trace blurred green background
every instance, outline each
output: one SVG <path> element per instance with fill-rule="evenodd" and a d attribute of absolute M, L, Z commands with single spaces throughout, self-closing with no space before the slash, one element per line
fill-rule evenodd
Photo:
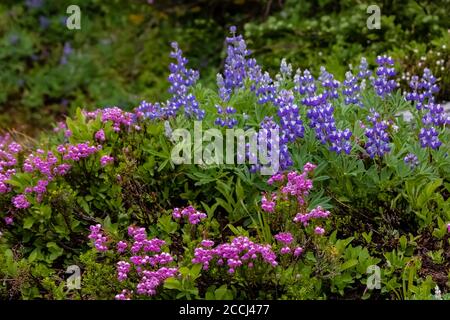
<path fill-rule="evenodd" d="M 164 0 L 108 0 L 2 0 L 0 6 L 0 130 L 13 129 L 33 135 L 80 107 L 91 109 L 114 105 L 133 110 L 141 100 L 156 101 L 166 98 L 170 43 L 177 40 L 189 61 L 189 66 L 200 71 L 202 86 L 215 86 L 215 74 L 221 70 L 225 53 L 224 39 L 230 25 L 236 25 L 244 35 L 257 60 L 269 71 L 276 71 L 283 56 L 296 67 L 309 68 L 315 73 L 322 64 L 342 80 L 349 64 L 356 65 L 361 56 L 366 56 L 371 63 L 376 55 L 389 53 L 397 60 L 397 66 L 404 72 L 400 75 L 404 89 L 409 77 L 428 66 L 439 79 L 441 88 L 439 100 L 450 100 L 449 51 L 450 41 L 448 12 L 450 8 L 450 0 L 434 1 L 362 1 L 242 0 Z M 65 24 L 67 7 L 73 3 L 81 7 L 81 30 L 68 30 Z M 366 27 L 367 7 L 376 3 L 381 9 L 381 30 L 370 30 Z"/>

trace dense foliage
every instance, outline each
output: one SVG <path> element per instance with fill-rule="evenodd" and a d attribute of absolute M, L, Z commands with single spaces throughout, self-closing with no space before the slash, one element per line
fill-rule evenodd
<path fill-rule="evenodd" d="M 99 106 L 119 105 L 126 110 L 131 110 L 144 98 L 150 101 L 166 99 L 165 67 L 169 62 L 167 55 L 170 41 L 178 41 L 202 75 L 201 83 L 208 88 L 223 65 L 225 26 L 233 24 L 242 26 L 254 52 L 254 57 L 270 71 L 275 72 L 282 56 L 302 68 L 310 68 L 317 73 L 322 64 L 342 82 L 345 78 L 345 72 L 348 64 L 358 65 L 361 56 L 366 56 L 371 64 L 380 53 L 389 53 L 401 68 L 402 76 L 401 87 L 406 90 L 411 75 L 420 73 L 427 66 L 441 82 L 440 99 L 449 100 L 450 81 L 448 76 L 449 46 L 449 24 L 447 15 L 448 0 L 432 1 L 378 1 L 381 11 L 381 30 L 366 29 L 367 11 L 370 1 L 336 1 L 332 0 L 310 1 L 289 0 L 285 1 L 245 0 L 221 1 L 216 0 L 160 1 L 135 0 L 131 1 L 31 0 L 5 0 L 0 3 L 0 112 L 0 129 L 15 128 L 34 136 L 41 127 L 49 127 L 55 118 L 61 120 L 64 115 L 73 115 L 78 106 L 92 110 Z M 81 30 L 68 30 L 65 25 L 67 6 L 77 4 L 81 9 Z M 38 122 L 40 127 L 31 125 Z"/>
<path fill-rule="evenodd" d="M 428 67 L 412 78 L 406 93 L 399 89 L 399 68 L 390 56 L 382 55 L 373 60 L 362 58 L 359 64 L 347 71 L 342 83 L 323 66 L 318 73 L 295 68 L 284 58 L 276 75 L 269 73 L 252 57 L 245 40 L 233 26 L 226 41 L 226 56 L 223 71 L 217 75 L 217 85 L 205 87 L 199 81 L 199 73 L 191 67 L 177 43 L 172 43 L 168 98 L 157 102 L 142 101 L 132 112 L 113 107 L 91 111 L 80 109 L 37 142 L 24 140 L 17 135 L 4 135 L 0 142 L 0 212 L 1 218 L 0 293 L 3 298 L 94 299 L 322 299 L 328 298 L 421 299 L 449 299 L 450 275 L 450 170 L 449 117 L 436 99 L 440 83 Z M 177 129 L 194 130 L 195 120 L 201 120 L 203 129 L 253 128 L 260 138 L 271 140 L 267 148 L 280 159 L 280 170 L 271 177 L 259 174 L 264 163 L 232 165 L 216 164 L 175 164 L 172 155 Z M 82 268 L 80 290 L 67 290 L 64 271 L 73 264 Z M 380 288 L 374 290 L 369 272 L 378 266 L 380 270 Z M 279 130 L 279 151 L 267 133 Z M 407 122 L 402 115 L 405 110 L 412 113 L 413 119 Z M 211 141 L 205 138 L 201 143 L 205 147 Z"/>

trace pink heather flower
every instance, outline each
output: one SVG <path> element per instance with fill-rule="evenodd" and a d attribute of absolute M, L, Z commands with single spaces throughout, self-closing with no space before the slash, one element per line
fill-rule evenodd
<path fill-rule="evenodd" d="M 27 199 L 25 195 L 24 194 L 20 194 L 20 195 L 15 196 L 12 200 L 13 205 L 17 208 L 20 209 L 25 209 L 29 207 L 30 205 L 30 204 Z"/>
<path fill-rule="evenodd" d="M 311 172 L 318 166 L 314 164 L 308 162 L 308 163 L 305 164 L 303 168 L 304 171 L 307 172 Z"/>
<path fill-rule="evenodd" d="M 207 217 L 207 215 L 206 214 L 196 210 L 193 206 L 189 206 L 183 209 L 178 208 L 174 208 L 172 215 L 174 219 L 179 219 L 182 217 L 187 217 L 189 222 L 189 223 L 194 225 L 199 223 L 199 222 Z"/>
<path fill-rule="evenodd" d="M 448 223 L 447 226 L 447 230 L 450 234 L 450 223 Z"/>
<path fill-rule="evenodd" d="M 280 251 L 281 254 L 289 254 L 291 251 L 292 250 L 288 247 L 283 247 Z"/>
<path fill-rule="evenodd" d="M 286 185 L 281 188 L 281 192 L 286 195 L 295 196 L 300 205 L 303 205 L 305 202 L 305 198 L 309 193 L 313 186 L 312 181 L 306 177 L 307 172 L 300 174 L 294 171 L 287 173 L 287 181 Z"/>
<path fill-rule="evenodd" d="M 310 212 L 306 214 L 299 213 L 294 217 L 293 221 L 297 223 L 301 223 L 305 226 L 309 225 L 309 220 L 314 219 L 324 218 L 328 218 L 330 214 L 330 212 L 325 210 L 319 206 L 318 206 Z"/>
<path fill-rule="evenodd" d="M 283 173 L 278 173 L 272 176 L 272 177 L 268 179 L 267 183 L 270 185 L 272 185 L 274 182 L 279 181 L 283 181 L 285 177 Z"/>
<path fill-rule="evenodd" d="M 14 142 L 13 142 L 9 144 L 8 148 L 9 152 L 13 153 L 11 154 L 16 154 L 20 152 L 22 149 L 21 145 L 18 144 Z"/>
<path fill-rule="evenodd" d="M 120 130 L 120 126 L 122 125 L 126 127 L 130 127 L 133 122 L 133 114 L 129 112 L 126 112 L 117 107 L 112 107 L 114 108 L 107 108 L 100 111 L 101 115 L 101 119 L 103 123 L 109 121 L 113 122 L 113 130 L 117 132 L 121 131 Z"/>
<path fill-rule="evenodd" d="M 130 264 L 127 262 L 123 261 L 119 261 L 117 264 L 118 280 L 120 282 L 125 280 L 126 279 L 127 279 L 129 271 L 130 271 Z"/>
<path fill-rule="evenodd" d="M 264 194 L 262 197 L 261 203 L 261 207 L 263 211 L 271 213 L 273 213 L 275 209 L 276 203 L 275 204 L 276 196 L 277 195 L 271 194 L 270 197 L 270 201 L 267 197 L 267 194 Z"/>
<path fill-rule="evenodd" d="M 66 130 L 64 135 L 65 135 L 66 138 L 68 138 L 72 136 L 72 131 L 70 130 Z"/>
<path fill-rule="evenodd" d="M 181 217 L 181 210 L 178 208 L 174 208 L 173 211 L 172 215 L 174 219 L 180 219 Z"/>
<path fill-rule="evenodd" d="M 314 233 L 318 235 L 323 235 L 325 232 L 325 230 L 321 227 L 318 226 L 314 229 Z"/>
<path fill-rule="evenodd" d="M 252 242 L 249 238 L 241 236 L 240 237 L 234 238 L 231 243 L 225 243 L 220 245 L 213 249 L 198 247 L 194 250 L 194 257 L 191 262 L 195 264 L 199 263 L 203 265 L 203 269 L 207 270 L 212 260 L 216 258 L 218 266 L 227 265 L 229 273 L 234 273 L 236 269 L 244 265 L 244 261 L 247 264 L 260 258 L 265 262 L 272 266 L 277 266 L 276 257 L 275 253 L 271 249 L 271 245 L 263 245 Z"/>
<path fill-rule="evenodd" d="M 108 240 L 106 236 L 103 235 L 100 224 L 96 224 L 98 225 L 91 225 L 90 228 L 91 233 L 89 234 L 88 238 L 94 241 L 94 246 L 96 250 L 101 252 L 106 250 L 107 252 L 108 248 L 105 244 Z"/>
<path fill-rule="evenodd" d="M 301 247 L 296 247 L 294 251 L 294 256 L 297 257 L 302 254 L 304 249 Z"/>
<path fill-rule="evenodd" d="M 214 245 L 214 241 L 210 240 L 205 240 L 207 239 L 201 241 L 201 245 L 204 247 L 212 247 Z"/>
<path fill-rule="evenodd" d="M 117 300 L 131 300 L 129 296 L 129 294 L 127 290 L 125 288 L 121 293 L 116 295 L 115 298 Z"/>
<path fill-rule="evenodd" d="M 104 131 L 105 130 L 101 129 L 95 133 L 95 139 L 101 142 L 104 142 L 106 140 Z"/>
<path fill-rule="evenodd" d="M 13 218 L 8 216 L 9 217 L 5 217 L 4 220 L 7 225 L 11 225 L 13 222 Z"/>
<path fill-rule="evenodd" d="M 127 243 L 123 241 L 119 241 L 117 244 L 117 250 L 119 253 L 123 253 L 126 249 L 128 245 Z"/>
<path fill-rule="evenodd" d="M 53 173 L 57 175 L 63 176 L 63 175 L 67 174 L 67 172 L 71 169 L 71 165 L 65 163 L 60 165 L 59 165 L 53 169 Z"/>
<path fill-rule="evenodd" d="M 292 234 L 288 232 L 283 232 L 285 233 L 280 233 L 276 235 L 275 234 L 275 239 L 287 245 L 291 244 L 293 240 L 293 238 Z"/>
<path fill-rule="evenodd" d="M 101 166 L 104 167 L 110 163 L 114 162 L 114 158 L 110 156 L 106 155 L 101 157 L 100 162 Z"/>

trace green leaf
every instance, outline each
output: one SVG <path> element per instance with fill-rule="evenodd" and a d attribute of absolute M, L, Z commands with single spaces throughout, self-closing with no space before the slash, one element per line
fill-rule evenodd
<path fill-rule="evenodd" d="M 358 260 L 354 259 L 352 259 L 347 261 L 341 265 L 340 270 L 341 272 L 348 269 L 353 267 L 357 265 L 358 264 Z"/>
<path fill-rule="evenodd" d="M 181 290 L 182 288 L 181 282 L 178 280 L 174 278 L 168 278 L 164 283 L 164 288 L 168 289 L 172 289 Z"/>
<path fill-rule="evenodd" d="M 23 225 L 24 229 L 31 229 L 31 228 L 33 225 L 35 221 L 34 217 L 30 216 L 29 216 L 25 218 L 24 221 Z"/>

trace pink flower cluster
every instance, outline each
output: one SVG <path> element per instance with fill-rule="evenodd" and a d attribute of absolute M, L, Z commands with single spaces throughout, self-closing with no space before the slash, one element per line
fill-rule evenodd
<path fill-rule="evenodd" d="M 275 234 L 275 239 L 280 242 L 286 245 L 288 245 L 292 243 L 294 239 L 291 233 L 287 232 L 282 232 L 284 233 L 280 233 L 276 235 Z"/>
<path fill-rule="evenodd" d="M 167 279 L 175 276 L 179 273 L 177 268 L 171 268 L 163 267 L 154 271 L 145 270 L 142 272 L 143 276 L 137 286 L 137 293 L 144 295 L 155 295 L 157 287 L 161 285 Z"/>
<path fill-rule="evenodd" d="M 307 171 L 300 174 L 294 171 L 287 173 L 287 181 L 286 185 L 281 188 L 281 192 L 287 195 L 296 196 L 299 204 L 302 205 L 305 203 L 305 198 L 309 193 L 313 186 L 312 180 L 307 178 Z"/>
<path fill-rule="evenodd" d="M 201 220 L 205 219 L 207 216 L 206 214 L 196 210 L 193 206 L 189 206 L 183 209 L 178 208 L 174 208 L 172 215 L 174 219 L 180 219 L 183 217 L 187 217 L 190 224 L 194 225 L 198 224 Z"/>
<path fill-rule="evenodd" d="M 112 121 L 113 123 L 113 130 L 117 132 L 120 131 L 120 126 L 123 125 L 126 127 L 130 127 L 133 122 L 133 114 L 129 112 L 126 112 L 121 109 L 117 107 L 112 107 L 114 108 L 107 108 L 102 110 L 102 122 Z"/>
<path fill-rule="evenodd" d="M 61 176 L 67 174 L 71 167 L 70 163 L 62 162 L 68 160 L 77 161 L 86 158 L 100 150 L 101 150 L 101 145 L 95 146 L 91 146 L 89 142 L 73 145 L 60 145 L 56 148 L 58 152 L 63 156 L 61 161 L 53 152 L 49 151 L 46 152 L 41 149 L 37 149 L 35 153 L 30 154 L 24 159 L 23 170 L 25 172 L 32 173 L 37 172 L 46 178 L 39 179 L 36 185 L 25 188 L 25 193 L 29 194 L 34 193 L 36 194 L 36 199 L 38 202 L 42 201 L 43 196 L 47 190 L 48 185 L 57 175 Z M 30 204 L 26 199 L 25 195 L 20 195 L 15 197 L 14 197 L 12 202 L 15 207 L 19 209 L 29 208 Z M 0 174 L 0 192 L 2 189 L 1 173 Z M 16 150 L 21 150 L 14 146 L 12 147 Z"/>
<path fill-rule="evenodd" d="M 101 121 L 104 123 L 110 121 L 113 123 L 113 130 L 117 132 L 121 131 L 121 125 L 126 126 L 124 127 L 129 127 L 133 124 L 133 120 L 134 114 L 129 112 L 124 111 L 117 107 L 111 107 L 113 108 L 98 109 L 94 111 L 90 112 L 84 111 L 84 115 L 89 119 L 95 119 L 99 114 L 101 117 Z M 97 140 L 101 141 L 100 137 L 95 136 Z"/>
<path fill-rule="evenodd" d="M 62 130 L 67 130 L 67 127 L 65 122 L 61 121 L 59 122 L 58 122 L 56 127 L 52 130 L 55 132 L 58 132 Z"/>
<path fill-rule="evenodd" d="M 114 162 L 114 157 L 106 155 L 105 155 L 101 157 L 100 162 L 101 166 L 104 167 L 108 165 L 109 164 Z"/>
<path fill-rule="evenodd" d="M 308 162 L 304 165 L 302 174 L 295 171 L 292 171 L 286 174 L 284 173 L 277 173 L 268 179 L 267 183 L 271 185 L 277 182 L 281 184 L 280 189 L 281 197 L 279 197 L 275 194 L 263 194 L 261 204 L 262 211 L 273 213 L 275 211 L 277 200 L 287 200 L 288 196 L 295 196 L 299 205 L 305 205 L 305 198 L 309 193 L 313 186 L 312 180 L 308 178 L 309 173 L 311 173 L 317 166 Z"/>
<path fill-rule="evenodd" d="M 136 287 L 136 293 L 142 295 L 155 295 L 158 287 L 168 278 L 176 276 L 179 269 L 166 266 L 174 261 L 173 257 L 168 252 L 162 252 L 162 247 L 166 242 L 157 238 L 148 239 L 145 229 L 134 226 L 128 227 L 128 235 L 133 239 L 131 246 L 125 241 L 121 240 L 116 245 L 117 250 L 121 255 L 130 254 L 128 261 L 122 260 L 117 263 L 117 277 L 120 282 L 130 278 L 130 273 L 134 270 L 133 274 L 138 276 L 139 281 Z M 95 240 L 95 248 L 99 251 L 103 251 L 108 250 L 104 243 L 108 240 L 101 232 L 101 225 L 90 226 L 91 232 L 89 238 Z M 128 300 L 133 291 L 123 290 L 121 293 L 114 297 L 118 300 Z"/>
<path fill-rule="evenodd" d="M 94 137 L 95 137 L 96 140 L 100 142 L 104 142 L 106 139 L 105 134 L 103 129 L 100 129 L 100 130 L 96 132 Z"/>
<path fill-rule="evenodd" d="M 16 169 L 10 168 L 17 164 L 17 154 L 23 149 L 20 145 L 12 141 L 10 135 L 6 134 L 5 136 L 0 136 L 0 194 L 10 192 L 10 186 L 5 182 L 8 180 L 16 173 Z"/>
<path fill-rule="evenodd" d="M 270 199 L 268 199 L 269 195 L 268 194 L 264 194 L 262 197 L 261 203 L 261 207 L 263 211 L 267 212 L 272 213 L 275 211 L 276 202 L 275 201 L 277 198 L 275 194 L 270 194 Z"/>
<path fill-rule="evenodd" d="M 126 279 L 127 279 L 130 268 L 131 267 L 130 263 L 123 261 L 119 261 L 117 264 L 118 279 L 119 281 L 123 281 Z"/>
<path fill-rule="evenodd" d="M 130 297 L 130 296 L 132 292 L 127 291 L 129 290 L 124 289 L 121 293 L 116 295 L 115 298 L 117 300 L 131 300 Z"/>
<path fill-rule="evenodd" d="M 319 206 L 316 207 L 316 208 L 305 214 L 299 213 L 294 217 L 293 221 L 297 223 L 301 223 L 305 226 L 309 225 L 308 224 L 311 219 L 328 218 L 330 216 L 330 212 L 326 210 Z"/>
<path fill-rule="evenodd" d="M 253 267 L 255 262 L 260 258 L 265 262 L 272 266 L 277 266 L 276 255 L 272 250 L 271 245 L 263 245 L 252 242 L 248 237 L 241 236 L 234 239 L 229 243 L 222 244 L 212 249 L 208 249 L 200 247 L 195 248 L 194 257 L 192 263 L 202 264 L 204 270 L 208 270 L 213 259 L 216 259 L 216 264 L 220 266 L 223 265 L 227 265 L 229 274 L 233 274 L 237 268 L 246 264 L 249 268 Z"/>
<path fill-rule="evenodd" d="M 292 234 L 288 232 L 283 232 L 276 235 L 275 234 L 275 239 L 283 244 L 283 246 L 280 251 L 280 253 L 284 255 L 292 253 L 292 250 L 290 246 L 293 242 L 294 238 Z M 303 251 L 303 248 L 299 247 L 295 247 L 297 248 L 294 248 L 293 253 L 295 257 L 299 256 Z"/>
<path fill-rule="evenodd" d="M 63 160 L 67 160 L 80 161 L 80 160 L 88 157 L 93 154 L 102 149 L 101 145 L 94 146 L 89 143 L 91 142 L 84 142 L 86 143 L 82 143 L 75 145 L 58 145 L 57 149 L 59 153 L 63 154 Z"/>
<path fill-rule="evenodd" d="M 15 207 L 19 209 L 24 209 L 29 207 L 30 205 L 30 204 L 27 199 L 25 195 L 23 194 L 21 194 L 14 197 L 13 196 L 12 202 Z"/>
<path fill-rule="evenodd" d="M 107 237 L 103 235 L 100 224 L 96 224 L 98 225 L 92 225 L 90 226 L 90 230 L 89 239 L 93 240 L 95 248 L 99 251 L 107 251 L 108 247 L 106 246 L 106 242 L 108 241 Z"/>

